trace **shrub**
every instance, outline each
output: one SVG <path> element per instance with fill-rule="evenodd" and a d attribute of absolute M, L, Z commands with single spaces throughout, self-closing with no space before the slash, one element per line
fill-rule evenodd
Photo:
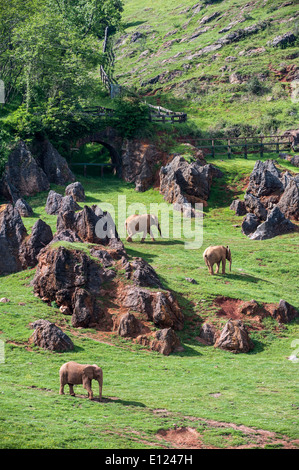
<path fill-rule="evenodd" d="M 137 130 L 139 131 L 143 129 L 148 125 L 149 121 L 149 110 L 146 104 L 141 101 L 137 98 L 133 97 L 126 97 L 122 98 L 116 98 L 116 105 L 114 113 L 111 119 L 111 125 L 116 128 L 123 137 L 128 138 L 132 138 L 136 134 Z"/>

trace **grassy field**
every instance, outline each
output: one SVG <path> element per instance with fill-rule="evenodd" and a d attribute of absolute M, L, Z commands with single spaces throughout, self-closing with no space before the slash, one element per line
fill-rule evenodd
<path fill-rule="evenodd" d="M 274 320 L 265 318 L 262 329 L 250 332 L 256 348 L 251 353 L 235 355 L 200 343 L 196 340 L 201 324 L 205 319 L 225 323 L 225 319 L 216 317 L 212 299 L 219 295 L 246 300 L 276 303 L 282 298 L 299 308 L 298 234 L 291 234 L 264 241 L 252 241 L 241 234 L 240 224 L 242 219 L 228 209 L 233 197 L 242 197 L 244 190 L 244 178 L 250 174 L 254 164 L 254 159 L 214 159 L 214 163 L 224 172 L 224 177 L 215 182 L 204 218 L 203 246 L 196 250 L 184 249 L 184 239 L 158 239 L 155 244 L 148 240 L 142 245 L 138 240 L 131 244 L 124 242 L 129 255 L 143 257 L 152 264 L 167 288 L 173 290 L 186 316 L 185 328 L 179 334 L 185 350 L 166 357 L 133 344 L 112 334 L 106 339 L 95 335 L 92 329 L 72 329 L 69 317 L 63 316 L 55 306 L 50 307 L 34 296 L 30 283 L 34 275 L 33 269 L 0 278 L 0 297 L 9 297 L 10 303 L 0 303 L 0 339 L 5 342 L 5 362 L 0 364 L 1 414 L 0 418 L 1 448 L 120 449 L 172 448 L 181 446 L 173 436 L 181 428 L 188 438 L 191 429 L 198 435 L 198 448 L 258 447 L 277 448 L 298 445 L 298 363 L 286 359 L 295 351 L 291 343 L 299 337 L 299 322 L 279 327 Z M 101 365 L 104 372 L 103 402 L 89 401 L 82 386 L 75 387 L 77 397 L 59 396 L 59 367 L 68 360 Z M 87 204 L 117 204 L 119 196 L 126 196 L 128 204 L 140 202 L 146 205 L 163 202 L 162 195 L 155 189 L 137 194 L 132 186 L 112 176 L 103 178 L 79 177 L 86 190 Z M 74 352 L 58 353 L 41 350 L 27 342 L 31 334 L 29 323 L 40 318 L 46 318 L 63 327 L 75 344 Z M 202 253 L 207 245 L 230 244 L 233 260 L 232 273 L 210 277 L 203 263 Z M 34 210 L 34 217 L 23 220 L 29 230 L 39 216 L 55 230 L 56 216 L 47 215 L 44 210 L 47 194 L 43 193 L 28 199 Z M 297 171 L 283 160 L 277 160 L 284 167 Z M 193 277 L 198 285 L 188 283 L 184 277 Z M 62 193 L 64 188 L 51 186 Z"/>

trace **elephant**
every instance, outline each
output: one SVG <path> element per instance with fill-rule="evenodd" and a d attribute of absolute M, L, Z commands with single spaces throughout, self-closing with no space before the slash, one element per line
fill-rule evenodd
<path fill-rule="evenodd" d="M 155 241 L 154 236 L 151 229 L 151 226 L 157 226 L 160 236 L 162 237 L 161 231 L 157 216 L 149 214 L 143 214 L 139 215 L 137 214 L 133 214 L 126 219 L 125 223 L 125 227 L 128 233 L 127 241 L 132 243 L 132 236 L 137 233 L 143 232 L 143 236 L 141 242 L 144 242 L 146 235 L 150 234 L 152 241 Z"/>
<path fill-rule="evenodd" d="M 93 393 L 91 387 L 91 383 L 92 379 L 98 380 L 99 386 L 99 399 L 101 402 L 102 396 L 103 376 L 103 372 L 101 368 L 96 365 L 82 364 L 71 361 L 62 365 L 59 372 L 60 378 L 60 389 L 59 393 L 64 395 L 64 387 L 67 383 L 69 386 L 70 395 L 75 396 L 73 385 L 79 384 L 83 384 L 83 386 L 88 392 L 88 398 L 93 400 Z"/>
<path fill-rule="evenodd" d="M 210 274 L 214 274 L 213 270 L 213 266 L 216 262 L 217 265 L 216 270 L 216 274 L 219 272 L 220 262 L 222 262 L 222 274 L 225 274 L 225 268 L 226 260 L 230 261 L 229 262 L 230 270 L 231 271 L 232 258 L 231 253 L 229 246 L 210 246 L 203 252 L 203 258 L 208 269 Z"/>

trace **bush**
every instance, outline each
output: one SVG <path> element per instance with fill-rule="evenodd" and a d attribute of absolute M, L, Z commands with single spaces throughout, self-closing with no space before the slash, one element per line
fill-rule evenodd
<path fill-rule="evenodd" d="M 247 90 L 251 93 L 255 95 L 261 95 L 265 92 L 265 88 L 263 84 L 259 81 L 257 77 L 254 77 L 248 81 L 247 86 Z"/>
<path fill-rule="evenodd" d="M 132 97 L 127 97 L 123 98 L 117 98 L 116 103 L 115 111 L 111 120 L 111 125 L 118 130 L 121 135 L 126 138 L 131 138 L 139 131 L 143 129 L 148 125 L 149 121 L 149 110 L 147 105 L 136 98 Z"/>

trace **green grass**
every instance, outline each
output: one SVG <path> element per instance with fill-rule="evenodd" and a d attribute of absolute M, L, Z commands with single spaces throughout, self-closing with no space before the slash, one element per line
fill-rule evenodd
<path fill-rule="evenodd" d="M 234 126 L 249 126 L 268 133 L 298 127 L 298 110 L 292 101 L 288 87 L 272 70 L 280 70 L 288 66 L 298 66 L 299 60 L 296 54 L 298 43 L 284 49 L 268 46 L 267 42 L 277 36 L 291 31 L 298 34 L 298 22 L 295 3 L 282 7 L 283 1 L 273 0 L 268 6 L 261 0 L 250 4 L 245 0 L 225 0 L 205 7 L 195 14 L 192 9 L 184 13 L 184 10 L 195 5 L 194 0 L 186 0 L 183 4 L 169 0 L 157 1 L 149 8 L 145 8 L 144 3 L 139 0 L 126 0 L 123 16 L 124 30 L 116 35 L 114 51 L 116 57 L 114 71 L 114 76 L 120 84 L 130 87 L 134 87 L 137 92 L 145 96 L 148 102 L 161 105 L 176 111 L 188 112 L 188 122 L 197 126 L 200 130 L 208 133 L 216 129 Z M 205 46 L 213 44 L 228 33 L 263 22 L 267 24 L 265 28 L 254 34 L 198 57 L 191 57 Z M 159 74 L 173 71 L 180 74 L 165 81 L 142 87 L 140 83 L 145 82 Z M 255 76 L 260 80 L 263 88 L 261 95 L 256 95 L 251 92 L 249 86 L 250 79 Z M 190 38 L 198 28 L 210 27 L 207 31 L 191 41 L 179 42 L 184 38 Z M 242 84 L 231 84 L 228 77 L 233 73 L 240 73 L 244 80 Z M 221 16 L 203 25 L 199 23 L 205 15 L 209 15 L 218 11 Z M 227 27 L 230 23 L 241 19 L 245 20 L 233 26 L 230 31 L 221 33 L 222 28 Z M 131 35 L 137 31 L 143 34 L 143 38 L 135 42 L 131 42 Z M 265 48 L 258 53 L 247 55 L 248 51 L 260 48 Z M 236 57 L 232 62 L 225 59 L 229 57 Z M 175 33 L 165 37 L 170 31 Z"/>
<path fill-rule="evenodd" d="M 276 303 L 282 298 L 299 308 L 298 234 L 291 234 L 264 241 L 252 241 L 241 234 L 240 225 L 242 218 L 235 216 L 228 208 L 233 197 L 242 197 L 243 178 L 252 171 L 254 159 L 219 159 L 212 160 L 224 173 L 224 177 L 214 184 L 208 206 L 205 210 L 203 247 L 195 250 L 184 250 L 184 239 L 158 239 L 154 244 L 148 239 L 143 245 L 137 240 L 131 244 L 123 241 L 130 256 L 141 256 L 152 264 L 166 287 L 173 290 L 186 316 L 185 329 L 179 333 L 185 350 L 166 357 L 113 336 L 108 344 L 94 339 L 91 329 L 72 330 L 69 317 L 62 315 L 55 305 L 49 307 L 34 295 L 30 283 L 35 273 L 33 269 L 0 278 L 0 297 L 9 297 L 10 303 L 0 303 L 0 339 L 5 342 L 5 363 L 0 365 L 1 416 L 0 420 L 1 448 L 86 448 L 95 449 L 150 448 L 173 447 L 170 443 L 155 436 L 159 430 L 188 426 L 198 429 L 204 446 L 224 447 L 254 444 L 254 437 L 243 434 L 242 429 L 223 428 L 209 424 L 208 419 L 276 432 L 278 437 L 286 436 L 290 439 L 298 439 L 298 401 L 296 375 L 298 364 L 286 359 L 293 353 L 292 342 L 298 338 L 299 330 L 297 322 L 277 328 L 277 323 L 269 318 L 263 324 L 264 329 L 250 332 L 256 348 L 251 353 L 235 355 L 200 343 L 195 339 L 199 332 L 200 321 L 215 319 L 215 311 L 211 301 L 217 294 L 242 299 Z M 78 397 L 60 396 L 58 371 L 61 365 L 70 360 L 85 363 L 97 363 L 104 368 L 103 402 L 91 401 L 82 397 L 85 392 L 81 386 L 75 387 Z M 87 205 L 109 203 L 117 206 L 118 196 L 126 196 L 128 204 L 142 202 L 147 208 L 152 202 L 163 203 L 162 195 L 152 188 L 144 193 L 136 193 L 132 185 L 111 176 L 104 178 L 79 178 L 86 190 Z M 67 353 L 53 353 L 27 344 L 32 331 L 28 325 L 38 318 L 46 318 L 65 328 L 75 345 L 75 350 Z M 209 276 L 202 259 L 202 253 L 206 246 L 220 243 L 231 245 L 233 259 L 232 274 Z M 29 231 L 38 216 L 42 218 L 55 230 L 56 216 L 48 216 L 44 210 L 47 194 L 42 193 L 28 199 L 34 210 L 34 217 L 24 220 Z M 199 283 L 195 286 L 185 281 L 185 277 L 193 277 Z M 279 164 L 288 167 L 285 161 L 278 160 Z M 51 186 L 62 193 L 64 188 Z M 116 221 L 122 215 L 115 212 Z M 156 409 L 167 411 L 157 413 Z"/>

